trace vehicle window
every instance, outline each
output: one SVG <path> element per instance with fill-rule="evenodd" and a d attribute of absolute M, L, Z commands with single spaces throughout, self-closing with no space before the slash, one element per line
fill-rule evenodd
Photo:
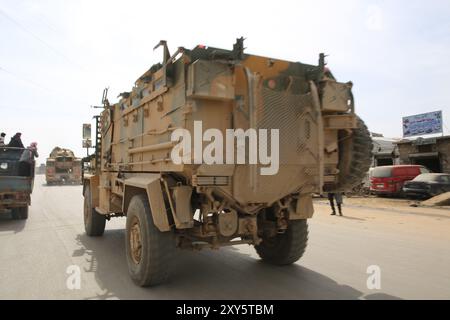
<path fill-rule="evenodd" d="M 392 173 L 392 168 L 390 167 L 375 167 L 371 173 L 371 176 L 375 178 L 382 178 L 391 177 Z"/>
<path fill-rule="evenodd" d="M 420 173 L 423 173 L 421 174 L 426 173 L 430 173 L 430 172 L 427 168 L 423 167 L 420 168 Z"/>
<path fill-rule="evenodd" d="M 434 181 L 435 179 L 435 177 L 433 175 L 429 174 L 421 174 L 419 175 L 412 180 L 414 181 L 421 182 L 425 182 Z"/>
<path fill-rule="evenodd" d="M 72 171 L 72 169 L 70 168 L 61 168 L 57 167 L 56 169 L 56 173 L 71 173 Z"/>

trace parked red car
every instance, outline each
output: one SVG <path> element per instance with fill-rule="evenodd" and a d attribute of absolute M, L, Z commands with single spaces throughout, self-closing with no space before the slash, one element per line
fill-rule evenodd
<path fill-rule="evenodd" d="M 371 184 L 370 189 L 371 193 L 379 195 L 401 195 L 403 186 L 406 181 L 413 180 L 417 176 L 423 173 L 430 173 L 430 170 L 423 166 L 419 165 L 395 165 L 391 166 L 384 166 L 376 167 L 372 170 L 371 175 Z"/>

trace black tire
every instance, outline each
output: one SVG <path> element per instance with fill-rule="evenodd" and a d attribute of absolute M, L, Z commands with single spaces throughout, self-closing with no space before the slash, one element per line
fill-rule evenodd
<path fill-rule="evenodd" d="M 265 262 L 276 265 L 289 265 L 299 260 L 303 255 L 306 249 L 308 240 L 308 226 L 306 218 L 301 220 L 291 220 L 287 230 L 282 234 L 278 234 L 274 237 L 270 238 L 263 238 L 263 240 L 260 244 L 255 246 L 257 252 L 261 259 Z"/>
<path fill-rule="evenodd" d="M 127 213 L 125 245 L 127 262 L 130 276 L 135 283 L 142 287 L 158 285 L 166 281 L 171 273 L 172 260 L 176 249 L 173 232 L 160 232 L 154 224 L 150 208 L 147 197 L 143 195 L 137 195 L 132 198 L 128 208 Z"/>
<path fill-rule="evenodd" d="M 106 218 L 104 215 L 100 215 L 92 206 L 92 196 L 89 185 L 87 185 L 84 192 L 84 219 L 85 231 L 88 236 L 94 237 L 98 236 L 102 236 L 104 232 L 106 223 Z"/>
<path fill-rule="evenodd" d="M 339 137 L 341 141 L 339 144 L 339 167 L 338 184 L 329 187 L 325 186 L 325 191 L 332 192 L 348 192 L 361 183 L 368 173 L 372 160 L 373 145 L 369 130 L 363 121 L 357 116 L 357 128 L 352 131 L 351 137 L 341 136 L 346 133 L 342 132 Z"/>
<path fill-rule="evenodd" d="M 12 209 L 12 218 L 15 220 L 24 220 L 28 219 L 28 206 L 24 207 L 16 208 Z"/>

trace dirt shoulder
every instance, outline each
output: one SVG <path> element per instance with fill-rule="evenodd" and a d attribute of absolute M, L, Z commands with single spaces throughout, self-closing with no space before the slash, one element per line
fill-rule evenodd
<path fill-rule="evenodd" d="M 417 214 L 424 214 L 440 216 L 446 216 L 450 217 L 450 206 L 432 207 L 421 206 L 420 201 L 408 199 L 394 198 L 387 198 L 372 196 L 368 197 L 344 197 L 344 206 L 357 208 L 358 207 L 370 209 L 385 210 L 393 212 Z M 327 198 L 315 198 L 314 203 L 324 203 L 328 204 Z"/>
<path fill-rule="evenodd" d="M 327 198 L 318 198 L 314 199 L 315 214 L 313 219 L 319 223 L 335 224 L 341 227 L 360 228 L 375 232 L 381 235 L 385 233 L 391 234 L 394 233 L 398 236 L 403 235 L 412 238 L 420 237 L 421 241 L 428 239 L 433 239 L 441 241 L 444 239 L 450 241 L 450 209 L 444 208 L 411 207 L 410 205 L 416 202 L 404 199 L 380 198 L 375 197 L 359 198 L 350 198 L 344 197 L 344 202 L 343 209 L 344 217 L 330 216 L 331 210 Z"/>

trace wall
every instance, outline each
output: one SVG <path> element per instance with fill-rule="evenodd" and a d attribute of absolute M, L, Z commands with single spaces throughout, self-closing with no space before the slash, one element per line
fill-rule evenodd
<path fill-rule="evenodd" d="M 442 138 L 437 138 L 436 144 L 431 145 L 431 152 L 439 152 L 442 171 L 450 174 L 450 137 L 444 137 Z M 400 164 L 411 164 L 409 154 L 420 153 L 418 146 L 412 144 L 412 141 L 407 143 L 398 143 L 398 145 L 400 156 Z"/>

